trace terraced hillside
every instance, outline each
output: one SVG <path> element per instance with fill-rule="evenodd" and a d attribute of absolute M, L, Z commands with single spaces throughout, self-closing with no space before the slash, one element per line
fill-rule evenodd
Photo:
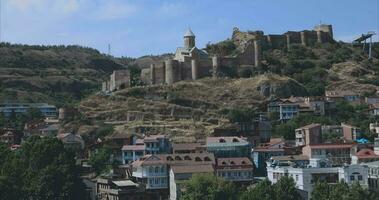
<path fill-rule="evenodd" d="M 94 95 L 84 101 L 80 104 L 80 111 L 92 121 L 104 122 L 116 125 L 116 132 L 123 133 L 130 133 L 136 127 L 144 127 L 152 130 L 152 132 L 164 129 L 165 132 L 174 136 L 178 140 L 196 138 L 201 138 L 211 133 L 214 127 L 225 126 L 231 126 L 230 121 L 225 117 L 229 109 L 242 108 L 255 108 L 263 105 L 267 98 L 275 96 L 282 97 L 307 95 L 307 93 L 303 86 L 294 80 L 290 78 L 269 73 L 251 78 L 235 79 L 217 79 L 207 78 L 196 81 L 184 81 L 176 83 L 172 85 L 160 85 L 130 88 L 119 91 L 110 96 Z"/>

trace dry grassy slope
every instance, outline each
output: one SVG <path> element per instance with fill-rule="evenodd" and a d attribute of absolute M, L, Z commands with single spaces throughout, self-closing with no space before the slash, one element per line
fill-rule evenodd
<path fill-rule="evenodd" d="M 143 126 L 150 127 L 154 130 L 163 130 L 167 133 L 172 134 L 176 140 L 193 140 L 193 138 L 201 138 L 211 133 L 214 127 L 219 126 L 230 126 L 229 122 L 222 113 L 223 109 L 238 107 L 250 107 L 254 108 L 259 106 L 270 96 L 278 96 L 282 97 L 292 95 L 304 95 L 306 91 L 302 86 L 292 79 L 272 74 L 265 74 L 253 78 L 243 79 L 218 79 L 206 78 L 196 81 L 184 81 L 176 83 L 172 85 L 161 85 L 131 88 L 116 92 L 111 96 L 102 96 L 98 95 L 90 97 L 81 103 L 80 108 L 81 112 L 90 118 L 96 121 L 119 124 L 115 130 L 126 133 L 131 128 L 137 126 Z M 144 113 L 144 121 L 126 122 L 128 113 L 133 112 Z"/>
<path fill-rule="evenodd" d="M 335 64 L 328 70 L 330 79 L 327 89 L 336 90 L 350 90 L 356 92 L 360 94 L 368 93 L 372 93 L 379 90 L 379 86 L 374 85 L 365 83 L 364 80 L 379 80 L 379 73 L 378 69 L 370 68 L 370 66 L 355 62 L 349 61 L 351 62 L 346 62 Z M 375 58 L 372 62 L 376 63 L 379 61 Z"/>

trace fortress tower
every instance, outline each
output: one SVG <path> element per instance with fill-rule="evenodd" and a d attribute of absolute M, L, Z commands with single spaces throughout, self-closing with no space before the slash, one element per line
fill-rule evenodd
<path fill-rule="evenodd" d="M 190 49 L 194 47 L 195 47 L 195 36 L 191 29 L 188 29 L 184 36 L 184 47 L 188 49 Z"/>

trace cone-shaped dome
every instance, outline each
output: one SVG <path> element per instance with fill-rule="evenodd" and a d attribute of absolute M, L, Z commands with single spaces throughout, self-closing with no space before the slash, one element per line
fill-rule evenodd
<path fill-rule="evenodd" d="M 191 29 L 189 28 L 185 34 L 184 33 L 184 37 L 195 37 L 195 36 Z"/>

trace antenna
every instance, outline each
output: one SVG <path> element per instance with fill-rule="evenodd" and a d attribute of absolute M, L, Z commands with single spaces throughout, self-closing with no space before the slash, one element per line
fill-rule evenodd
<path fill-rule="evenodd" d="M 108 56 L 111 56 L 111 46 L 112 45 L 108 44 Z M 1 1 L 2 0 L 0 0 L 0 1 Z"/>

